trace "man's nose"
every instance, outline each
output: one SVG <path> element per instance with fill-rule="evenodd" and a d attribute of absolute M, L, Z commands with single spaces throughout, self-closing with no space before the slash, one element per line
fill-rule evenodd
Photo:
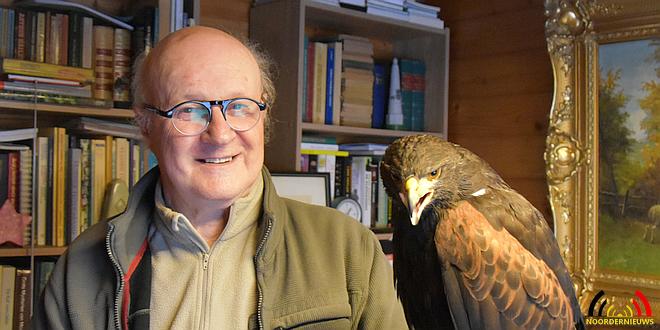
<path fill-rule="evenodd" d="M 203 133 L 204 137 L 208 139 L 208 142 L 219 144 L 223 144 L 229 142 L 236 136 L 236 132 L 230 127 L 224 117 L 220 106 L 213 106 L 211 111 L 213 111 L 212 121 L 210 122 L 206 132 Z"/>

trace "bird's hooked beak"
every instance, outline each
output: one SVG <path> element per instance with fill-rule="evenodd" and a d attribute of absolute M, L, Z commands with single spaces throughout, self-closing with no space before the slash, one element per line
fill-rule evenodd
<path fill-rule="evenodd" d="M 419 222 L 422 212 L 432 199 L 433 189 L 433 182 L 424 178 L 420 180 L 414 177 L 411 177 L 405 180 L 405 193 L 399 193 L 401 199 L 404 205 L 408 208 L 411 224 L 415 227 Z"/>

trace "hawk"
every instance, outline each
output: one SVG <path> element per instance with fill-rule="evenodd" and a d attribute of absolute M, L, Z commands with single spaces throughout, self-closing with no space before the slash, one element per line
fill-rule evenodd
<path fill-rule="evenodd" d="M 521 195 L 508 186 L 486 162 L 466 149 L 431 135 L 415 135 L 401 138 L 392 143 L 387 149 L 380 167 L 382 178 L 386 191 L 393 201 L 393 221 L 394 272 L 397 288 L 409 325 L 415 329 L 584 329 L 584 323 L 569 274 L 562 260 L 557 243 L 550 228 L 539 211 Z"/>

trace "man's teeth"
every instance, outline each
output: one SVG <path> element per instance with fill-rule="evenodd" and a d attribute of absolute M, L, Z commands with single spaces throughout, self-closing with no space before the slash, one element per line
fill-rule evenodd
<path fill-rule="evenodd" d="M 231 155 L 230 157 L 218 158 L 214 158 L 204 159 L 204 162 L 207 163 L 219 164 L 228 162 L 232 160 L 232 159 Z"/>

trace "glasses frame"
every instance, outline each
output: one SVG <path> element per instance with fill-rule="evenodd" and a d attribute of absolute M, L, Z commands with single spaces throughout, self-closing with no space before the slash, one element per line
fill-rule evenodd
<path fill-rule="evenodd" d="M 204 106 L 209 112 L 209 119 L 206 124 L 206 125 L 199 133 L 193 134 L 187 134 L 181 131 L 172 123 L 175 128 L 182 134 L 188 136 L 193 136 L 201 134 L 207 130 L 209 125 L 213 119 L 213 106 L 220 106 L 221 111 L 223 118 L 229 127 L 236 131 L 242 132 L 247 131 L 254 127 L 259 121 L 261 114 L 267 107 L 265 103 L 257 101 L 251 98 L 243 97 L 237 97 L 239 98 L 234 98 L 222 100 L 211 100 L 207 101 L 193 100 L 189 100 L 178 103 L 166 111 L 161 110 L 154 106 L 145 103 L 142 107 L 146 110 L 172 120 L 176 108 L 186 103 L 195 103 Z M 227 121 L 226 114 L 227 106 L 231 103 L 240 100 L 248 100 L 253 102 L 259 106 L 259 117 L 252 126 L 246 129 L 238 129 L 234 127 Z"/>

